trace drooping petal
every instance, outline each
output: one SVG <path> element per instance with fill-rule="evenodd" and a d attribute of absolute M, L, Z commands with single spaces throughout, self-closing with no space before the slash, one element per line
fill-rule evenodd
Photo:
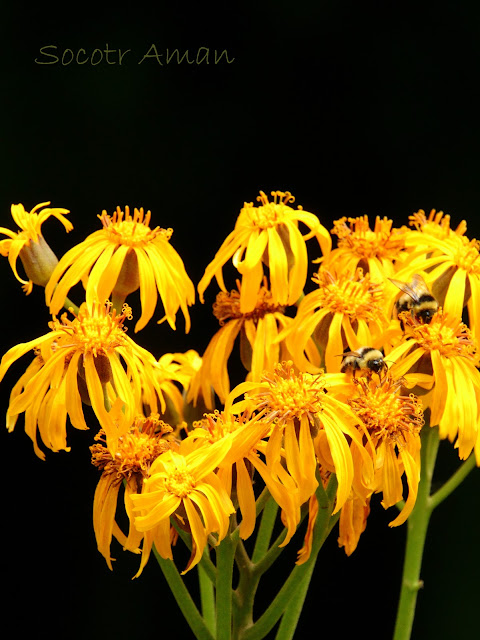
<path fill-rule="evenodd" d="M 401 512 L 393 521 L 389 523 L 390 527 L 398 526 L 404 523 L 414 508 L 418 491 L 418 486 L 420 478 L 420 470 L 410 452 L 405 448 L 400 448 L 399 455 L 403 463 L 408 483 L 408 496 Z"/>

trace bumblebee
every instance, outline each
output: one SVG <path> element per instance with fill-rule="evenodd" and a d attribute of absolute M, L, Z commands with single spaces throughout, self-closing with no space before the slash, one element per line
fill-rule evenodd
<path fill-rule="evenodd" d="M 429 324 L 433 316 L 438 309 L 439 305 L 437 301 L 431 293 L 423 278 L 418 274 L 414 274 L 410 284 L 389 278 L 389 280 L 403 292 L 399 297 L 395 303 L 396 315 L 405 311 L 410 311 L 411 315 L 424 324 Z"/>
<path fill-rule="evenodd" d="M 388 370 L 388 366 L 385 361 L 382 352 L 371 347 L 365 346 L 354 352 L 348 352 L 343 354 L 343 358 L 341 368 L 341 373 L 352 373 L 354 379 L 357 372 L 370 378 L 374 372 L 380 376 L 382 370 Z"/>

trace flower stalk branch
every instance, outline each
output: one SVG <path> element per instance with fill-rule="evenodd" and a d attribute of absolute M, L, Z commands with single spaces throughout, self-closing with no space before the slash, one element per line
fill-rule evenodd
<path fill-rule="evenodd" d="M 215 640 L 205 621 L 199 612 L 188 590 L 173 561 L 162 558 L 153 546 L 154 553 L 157 560 L 172 593 L 185 619 L 189 625 L 197 640 Z"/>
<path fill-rule="evenodd" d="M 430 495 L 433 475 L 439 444 L 439 434 L 437 426 L 432 428 L 427 425 L 422 432 L 421 467 L 421 475 L 415 507 L 407 522 L 407 539 L 401 590 L 394 636 L 394 640 L 409 640 L 411 636 L 413 625 L 418 592 L 423 586 L 423 582 L 420 578 L 422 560 L 430 517 L 434 509 L 446 499 L 475 466 L 475 455 L 471 455 L 436 493 Z"/>

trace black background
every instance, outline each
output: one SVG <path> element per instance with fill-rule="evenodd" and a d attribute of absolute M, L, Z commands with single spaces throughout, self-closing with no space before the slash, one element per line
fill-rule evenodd
<path fill-rule="evenodd" d="M 75 230 L 67 237 L 58 223 L 49 220 L 42 231 L 59 255 L 98 228 L 97 214 L 127 205 L 152 209 L 154 224 L 174 228 L 173 243 L 195 283 L 234 223 L 243 202 L 254 200 L 259 190 L 289 189 L 306 210 L 316 213 L 327 228 L 341 215 L 387 215 L 400 225 L 416 209 L 444 209 L 457 223 L 466 218 L 470 237 L 479 236 L 479 115 L 480 16 L 473 2 L 416 5 L 403 2 L 277 2 L 186 5 L 159 2 L 155 12 L 135 2 L 128 9 L 66 5 L 62 13 L 47 7 L 3 9 L 2 33 L 0 224 L 11 227 L 10 204 L 22 202 L 28 210 L 43 200 L 70 210 Z M 153 559 L 139 579 L 132 581 L 138 559 L 114 546 L 115 568 L 112 574 L 96 549 L 91 520 L 92 499 L 98 476 L 88 459 L 92 432 L 68 432 L 72 453 L 47 454 L 47 462 L 37 460 L 20 424 L 12 435 L 0 431 L 3 463 L 1 573 L 8 596 L 2 599 L 2 623 L 20 634 L 33 624 L 38 638 L 133 638 L 173 631 L 180 638 L 191 637 Z M 297 635 L 391 637 L 400 582 L 405 527 L 393 530 L 386 526 L 395 514 L 385 513 L 376 500 L 366 531 L 355 554 L 347 559 L 332 536 L 320 556 Z M 426 588 L 420 594 L 413 638 L 469 638 L 478 633 L 479 509 L 479 476 L 476 470 L 432 517 L 422 573 Z M 1 280 L 3 305 L 0 320 L 1 351 L 46 333 L 48 317 L 40 289 L 25 297 L 4 260 Z M 181 318 L 176 332 L 151 324 L 137 338 L 156 354 L 193 347 L 202 352 L 215 328 L 209 309 L 217 290 L 212 284 L 205 304 L 192 308 L 193 330 L 185 337 Z M 41 65 L 40 46 L 55 45 L 57 52 L 102 49 L 132 49 L 119 66 L 117 53 L 108 56 L 118 64 Z M 159 64 L 153 59 L 140 61 L 154 43 L 160 53 L 210 48 L 210 64 Z M 451 445 L 441 445 L 439 482 L 457 465 Z M 24 358 L 0 386 L 2 407 L 7 407 L 9 390 L 28 363 Z M 301 540 L 294 539 L 273 582 L 277 584 L 290 567 Z M 214 50 L 227 50 L 230 62 L 213 63 Z"/>

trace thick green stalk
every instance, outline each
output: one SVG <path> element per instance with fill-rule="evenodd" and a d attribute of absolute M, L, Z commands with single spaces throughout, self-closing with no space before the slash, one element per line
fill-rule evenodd
<path fill-rule="evenodd" d="M 216 581 L 217 574 L 215 566 L 210 558 L 208 551 L 207 552 L 208 546 L 203 554 L 203 555 L 199 565 L 201 565 L 205 573 L 214 585 Z M 192 541 L 191 534 L 187 533 L 179 527 L 175 519 L 173 517 L 172 523 L 178 534 L 190 552 L 192 549 Z"/>
<path fill-rule="evenodd" d="M 216 548 L 217 562 L 216 601 L 216 620 L 217 640 L 230 640 L 232 631 L 232 591 L 233 571 L 235 552 L 238 541 L 238 532 L 231 535 L 226 536 Z"/>
<path fill-rule="evenodd" d="M 267 635 L 287 609 L 299 590 L 307 589 L 319 551 L 325 539 L 328 530 L 337 487 L 336 479 L 333 474 L 326 492 L 320 487 L 316 494 L 319 501 L 319 509 L 313 535 L 312 547 L 310 557 L 304 564 L 295 566 L 290 575 L 270 605 L 260 618 L 240 636 L 242 640 L 260 640 Z M 283 627 L 282 633 L 288 634 L 284 637 L 293 637 L 300 612 L 296 612 Z M 306 588 L 304 582 L 308 583 Z"/>
<path fill-rule="evenodd" d="M 254 550 L 252 556 L 252 562 L 255 563 L 265 556 L 268 549 L 278 510 L 278 504 L 271 498 L 269 498 L 264 506 L 261 520 L 256 539 Z"/>
<path fill-rule="evenodd" d="M 416 503 L 414 508 L 407 521 L 407 541 L 404 562 L 403 578 L 394 636 L 394 640 L 409 640 L 412 632 L 418 590 L 423 587 L 423 582 L 419 579 L 426 536 L 430 517 L 433 511 L 465 478 L 475 465 L 475 455 L 471 455 L 435 494 L 430 495 L 433 474 L 439 442 L 438 428 L 425 427 L 422 432 L 422 459 L 421 474 Z"/>
<path fill-rule="evenodd" d="M 394 640 L 409 640 L 412 630 L 418 591 L 423 587 L 423 583 L 420 579 L 420 573 L 425 542 L 429 521 L 432 511 L 430 492 L 433 474 L 439 442 L 438 428 L 425 426 L 422 432 L 421 471 L 418 493 L 415 506 L 407 521 L 407 539 L 401 590 L 394 636 Z"/>
<path fill-rule="evenodd" d="M 183 615 L 197 640 L 214 640 L 214 637 L 208 628 L 198 610 L 173 561 L 171 560 L 162 558 L 153 546 L 154 553 L 171 591 Z"/>
<path fill-rule="evenodd" d="M 215 598 L 215 592 L 213 583 L 201 563 L 198 563 L 197 567 L 199 582 L 201 609 L 203 618 L 207 627 L 215 638 L 216 633 L 216 621 Z M 203 556 L 204 555 L 208 554 L 208 547 L 205 548 Z"/>
<path fill-rule="evenodd" d="M 468 459 L 464 462 L 444 485 L 431 496 L 431 504 L 432 510 L 436 508 L 465 478 L 475 466 L 476 462 L 475 455 L 472 453 Z"/>
<path fill-rule="evenodd" d="M 276 640 L 292 640 L 303 609 L 303 607 L 308 591 L 315 564 L 312 562 L 309 566 L 309 571 L 307 571 L 303 580 L 291 599 L 282 617 L 276 637 Z M 326 540 L 336 522 L 337 522 L 340 514 L 339 511 L 336 515 L 331 517 L 329 525 L 324 530 L 324 536 L 323 540 Z"/>

